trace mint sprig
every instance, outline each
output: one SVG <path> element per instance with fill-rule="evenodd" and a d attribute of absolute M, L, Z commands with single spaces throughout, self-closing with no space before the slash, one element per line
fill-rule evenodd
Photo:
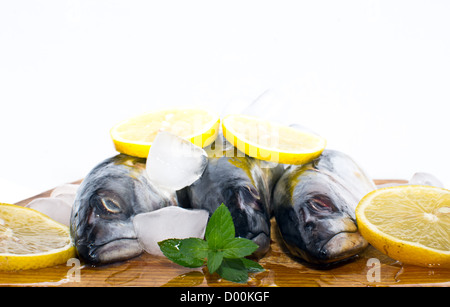
<path fill-rule="evenodd" d="M 206 265 L 210 274 L 217 272 L 223 278 L 230 281 L 238 283 L 244 283 L 247 281 L 249 272 L 259 272 L 264 271 L 264 268 L 256 262 L 244 257 L 252 254 L 259 247 L 255 242 L 245 238 L 235 237 L 235 229 L 231 214 L 225 205 L 221 204 L 215 211 L 210 218 L 207 225 L 205 233 L 205 240 L 197 238 L 177 239 L 168 239 L 157 243 L 161 250 L 166 257 L 177 264 L 187 267 L 194 268 Z"/>

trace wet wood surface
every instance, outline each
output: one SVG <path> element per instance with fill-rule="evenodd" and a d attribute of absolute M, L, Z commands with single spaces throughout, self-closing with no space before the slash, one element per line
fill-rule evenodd
<path fill-rule="evenodd" d="M 217 274 L 209 274 L 205 268 L 191 269 L 176 265 L 164 257 L 157 257 L 145 254 L 127 261 L 102 267 L 91 267 L 82 264 L 78 265 L 77 261 L 44 269 L 20 271 L 16 272 L 0 272 L 0 286 L 46 286 L 79 287 L 113 286 L 188 287 L 200 286 L 205 287 L 243 287 L 248 286 L 312 287 L 339 287 L 343 286 L 362 287 L 375 287 L 379 286 L 400 287 L 422 286 L 431 287 L 450 287 L 450 269 L 435 269 L 404 265 L 386 256 L 370 246 L 360 255 L 352 260 L 334 267 L 325 269 L 318 269 L 291 257 L 282 247 L 276 234 L 276 225 L 272 219 L 272 235 L 271 250 L 259 262 L 266 270 L 260 273 L 250 274 L 247 284 L 237 284 L 222 280 Z M 48 196 L 52 191 L 48 191 L 22 201 L 17 205 L 25 205 L 35 198 Z M 401 180 L 376 180 L 377 184 L 393 182 L 405 182 Z"/>

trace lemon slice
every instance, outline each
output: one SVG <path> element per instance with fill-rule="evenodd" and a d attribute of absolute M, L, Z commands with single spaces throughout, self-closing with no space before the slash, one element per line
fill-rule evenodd
<path fill-rule="evenodd" d="M 222 122 L 223 131 L 225 138 L 241 151 L 252 157 L 263 160 L 286 164 L 301 164 L 306 163 L 320 156 L 326 145 L 326 140 L 314 134 L 292 128 L 254 117 L 242 115 L 227 115 Z"/>
<path fill-rule="evenodd" d="M 110 131 L 113 142 L 117 151 L 133 156 L 147 158 L 151 145 L 157 134 L 161 131 L 167 131 L 184 138 L 202 148 L 207 146 L 213 142 L 217 136 L 220 122 L 220 117 L 216 114 L 208 110 L 193 108 L 175 108 L 173 109 L 161 110 L 143 114 L 123 121 L 115 125 Z"/>
<path fill-rule="evenodd" d="M 369 243 L 392 258 L 404 263 L 428 267 L 439 267 L 450 268 L 450 190 L 428 186 L 411 185 L 383 188 L 369 193 L 360 201 L 356 209 L 356 217 L 359 230 Z"/>
<path fill-rule="evenodd" d="M 75 257 L 75 248 L 71 240 L 69 228 L 51 219 L 38 211 L 20 206 L 7 204 L 0 204 L 0 270 L 7 271 L 42 268 L 64 263 L 69 259 Z"/>

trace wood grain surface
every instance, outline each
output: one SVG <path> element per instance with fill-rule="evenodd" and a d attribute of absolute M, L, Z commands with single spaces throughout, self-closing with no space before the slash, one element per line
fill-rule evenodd
<path fill-rule="evenodd" d="M 191 269 L 176 265 L 164 257 L 157 257 L 145 254 L 127 261 L 102 267 L 92 267 L 82 264 L 70 263 L 43 269 L 12 272 L 0 272 L 0 286 L 46 286 L 79 287 L 111 286 L 190 287 L 196 286 L 209 287 L 244 287 L 248 286 L 311 287 L 338 287 L 342 286 L 363 287 L 375 287 L 379 286 L 400 287 L 422 286 L 433 287 L 450 287 L 450 269 L 435 269 L 404 265 L 386 256 L 370 246 L 359 256 L 347 262 L 331 268 L 323 269 L 318 269 L 291 257 L 279 243 L 275 223 L 272 219 L 272 235 L 271 250 L 259 262 L 266 270 L 260 273 L 251 274 L 246 284 L 237 284 L 222 280 L 217 274 L 209 274 L 205 268 Z M 52 191 L 47 191 L 16 204 L 25 205 L 35 198 L 48 196 Z M 375 180 L 377 184 L 393 182 L 405 182 L 401 180 Z M 379 263 L 379 271 L 373 266 L 372 261 Z"/>

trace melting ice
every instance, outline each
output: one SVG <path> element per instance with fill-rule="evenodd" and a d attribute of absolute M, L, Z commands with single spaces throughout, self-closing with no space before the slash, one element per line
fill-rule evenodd
<path fill-rule="evenodd" d="M 208 161 L 206 152 L 201 148 L 182 138 L 165 131 L 157 135 L 150 149 L 146 164 L 147 173 L 150 180 L 158 186 L 173 190 L 179 190 L 190 185 L 194 182 L 201 176 L 207 165 Z"/>
<path fill-rule="evenodd" d="M 161 131 L 156 137 L 150 149 L 146 164 L 147 175 L 152 182 L 162 190 L 171 191 L 179 190 L 194 183 L 203 174 L 208 162 L 208 158 L 206 153 L 203 149 L 180 137 L 165 131 Z M 146 252 L 155 255 L 163 255 L 157 243 L 166 239 L 173 238 L 181 239 L 191 237 L 203 238 L 209 216 L 208 212 L 204 210 L 192 210 L 174 206 L 169 206 L 150 212 L 139 214 L 134 217 L 133 222 L 135 229 L 136 235 L 141 246 Z"/>
<path fill-rule="evenodd" d="M 133 222 L 138 240 L 141 246 L 147 253 L 155 255 L 163 255 L 157 243 L 164 240 L 172 238 L 182 239 L 192 237 L 203 238 L 209 216 L 209 213 L 205 210 L 196 210 L 186 209 L 175 206 L 169 206 L 151 212 L 139 214 L 134 217 Z"/>
<path fill-rule="evenodd" d="M 428 173 L 422 172 L 416 172 L 411 178 L 408 183 L 412 185 L 427 185 L 437 187 L 444 188 L 444 186 L 442 182 L 433 175 Z"/>
<path fill-rule="evenodd" d="M 424 172 L 416 172 L 410 179 L 407 183 L 389 183 L 377 185 L 377 188 L 381 188 L 394 186 L 405 185 L 424 185 L 437 187 L 441 188 L 445 188 L 442 182 L 432 174 Z"/>
<path fill-rule="evenodd" d="M 50 197 L 43 197 L 35 199 L 26 205 L 26 207 L 36 210 L 48 216 L 54 220 L 58 222 L 68 226 L 70 223 L 71 208 L 73 204 L 79 185 L 77 184 L 64 184 L 57 187 L 51 192 Z"/>
<path fill-rule="evenodd" d="M 64 184 L 62 185 L 57 187 L 51 192 L 50 197 L 52 198 L 56 198 L 61 199 L 68 203 L 71 207 L 73 205 L 76 195 L 76 193 L 79 187 L 79 184 Z"/>
<path fill-rule="evenodd" d="M 48 216 L 54 220 L 60 223 L 68 226 L 70 224 L 71 206 L 66 201 L 56 198 L 47 197 L 43 198 L 39 198 L 35 199 L 29 203 L 26 207 L 36 210 Z"/>

